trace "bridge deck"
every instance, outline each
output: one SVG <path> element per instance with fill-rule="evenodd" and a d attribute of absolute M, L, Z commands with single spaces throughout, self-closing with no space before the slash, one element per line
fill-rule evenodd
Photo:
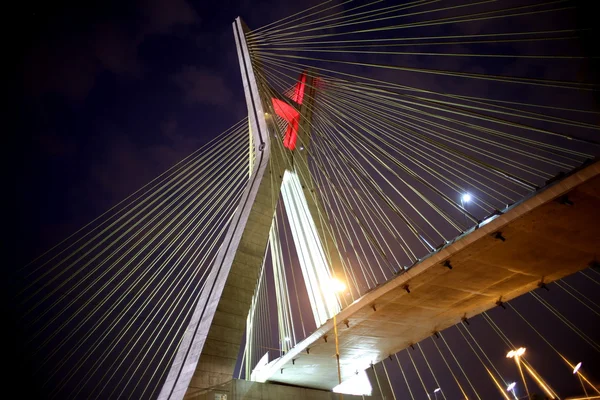
<path fill-rule="evenodd" d="M 551 282 L 585 268 L 592 260 L 597 259 L 600 248 L 600 163 L 596 162 L 535 194 L 494 219 L 446 246 L 409 270 L 363 296 L 345 309 L 337 317 L 341 359 L 342 379 L 348 378 L 371 363 L 375 363 L 429 336 L 435 331 L 440 331 L 459 322 L 463 316 L 471 317 L 495 306 L 498 300 L 507 301 L 536 288 L 540 281 Z M 280 359 L 273 361 L 259 372 L 259 380 L 268 380 L 311 388 L 332 389 L 338 382 L 336 365 L 333 321 L 329 321 Z M 572 205 L 561 204 L 557 199 L 567 193 Z M 492 235 L 499 230 L 506 241 L 495 239 Z M 448 259 L 454 269 L 449 270 L 441 265 Z M 349 328 L 345 327 L 344 320 L 349 321 Z M 408 284 L 410 293 L 403 288 Z M 327 342 L 322 338 L 328 336 Z"/>

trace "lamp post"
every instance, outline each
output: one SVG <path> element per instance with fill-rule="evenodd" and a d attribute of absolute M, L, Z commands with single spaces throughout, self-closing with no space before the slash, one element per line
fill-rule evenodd
<path fill-rule="evenodd" d="M 576 375 L 577 375 L 583 389 L 584 393 L 586 397 L 589 397 L 588 394 L 587 390 L 579 372 L 580 369 L 582 365 L 582 362 L 579 362 L 573 369 L 573 374 Z"/>
<path fill-rule="evenodd" d="M 525 348 L 521 347 L 521 348 L 514 350 L 509 351 L 507 354 L 507 358 L 514 358 L 516 362 L 523 380 L 527 392 L 528 398 L 530 395 L 526 383 L 524 375 L 522 371 L 522 365 L 526 370 L 531 377 L 539 386 L 546 394 L 550 399 L 554 399 L 558 397 L 554 391 L 550 387 L 534 369 L 529 365 L 525 362 L 521 363 L 520 357 L 525 353 Z"/>
<path fill-rule="evenodd" d="M 521 356 L 525 353 L 526 349 L 522 347 L 518 348 L 519 349 L 509 351 L 506 356 L 508 358 L 512 358 L 514 359 L 519 371 L 523 381 L 524 386 L 526 390 L 528 398 L 530 397 L 529 391 L 527 385 L 524 374 L 523 373 L 520 361 L 520 356 Z"/>
<path fill-rule="evenodd" d="M 434 390 L 431 394 L 434 394 L 434 399 L 437 399 L 437 393 L 440 392 L 441 392 L 441 388 L 437 387 L 439 388 L 434 389 Z M 431 398 L 430 393 L 427 393 L 428 398 L 431 399 Z"/>
<path fill-rule="evenodd" d="M 573 367 L 573 374 L 578 376 L 579 379 L 582 385 L 582 387 L 586 396 L 592 398 L 590 397 L 594 395 L 593 393 L 589 394 L 585 386 L 586 383 L 592 390 L 596 392 L 597 395 L 600 395 L 600 389 L 586 378 L 584 374 L 581 372 L 582 362 L 579 362 L 578 364 Z M 569 361 L 566 362 L 571 366 L 573 365 L 567 362 Z M 600 398 L 600 396 L 596 397 Z"/>
<path fill-rule="evenodd" d="M 465 220 L 465 227 L 468 228 L 468 222 L 466 214 L 465 204 L 470 202 L 472 198 L 470 194 L 467 192 L 468 193 L 464 193 L 461 197 L 461 205 L 463 209 L 463 213 Z"/>
<path fill-rule="evenodd" d="M 515 392 L 516 382 L 513 382 L 509 384 L 506 389 L 508 392 L 512 393 L 513 396 L 515 400 L 517 400 L 517 397 Z"/>

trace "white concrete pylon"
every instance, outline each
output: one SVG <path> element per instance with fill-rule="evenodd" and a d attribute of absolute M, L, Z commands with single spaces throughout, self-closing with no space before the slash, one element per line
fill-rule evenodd
<path fill-rule="evenodd" d="M 299 259 L 303 276 L 305 281 L 315 321 L 318 328 L 341 309 L 339 300 L 336 293 L 327 289 L 332 277 L 326 255 L 314 221 L 309 209 L 298 175 L 292 171 L 285 171 L 281 191 L 294 242 Z"/>

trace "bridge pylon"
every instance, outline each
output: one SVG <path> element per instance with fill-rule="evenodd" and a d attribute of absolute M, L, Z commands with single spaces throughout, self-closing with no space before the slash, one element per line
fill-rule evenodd
<path fill-rule="evenodd" d="M 275 93 L 279 100 L 291 105 L 298 113 L 294 142 L 299 141 L 300 145 L 296 146 L 281 143 L 276 127 L 274 106 L 276 102 L 259 89 L 263 83 L 257 78 L 257 62 L 252 58 L 247 39 L 248 28 L 239 17 L 232 23 L 247 106 L 250 135 L 250 167 L 249 180 L 208 277 L 204 285 L 158 398 L 171 400 L 194 397 L 208 388 L 231 381 L 257 282 L 260 275 L 282 185 L 289 201 L 286 206 L 290 220 L 303 221 L 304 238 L 311 236 L 323 255 L 333 275 L 341 274 L 341 262 L 332 236 L 323 229 L 322 219 L 325 215 L 316 197 L 307 161 L 311 119 L 315 94 L 315 75 L 308 70 L 302 79 L 306 92 L 303 100 L 298 103 Z M 320 318 L 324 321 L 340 310 L 340 300 L 336 297 L 333 307 L 329 307 Z M 303 190 L 294 192 L 290 187 L 295 185 Z M 303 246 L 296 242 L 297 249 Z"/>

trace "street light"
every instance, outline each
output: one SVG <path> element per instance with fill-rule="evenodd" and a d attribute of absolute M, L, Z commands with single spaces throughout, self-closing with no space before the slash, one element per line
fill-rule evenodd
<path fill-rule="evenodd" d="M 515 400 L 517 399 L 516 393 L 515 392 L 516 382 L 513 382 L 509 384 L 506 389 L 508 392 L 512 393 Z"/>
<path fill-rule="evenodd" d="M 526 349 L 522 347 L 521 347 L 518 349 L 509 351 L 506 356 L 508 358 L 516 358 L 520 357 L 525 353 Z"/>
<path fill-rule="evenodd" d="M 579 380 L 586 397 L 588 396 L 588 393 L 583 380 L 581 374 L 579 374 L 579 371 L 582 365 L 582 362 L 579 362 L 573 369 L 573 374 L 577 376 Z"/>
<path fill-rule="evenodd" d="M 518 348 L 519 349 L 509 351 L 506 356 L 508 358 L 512 358 L 514 359 L 517 366 L 523 382 L 526 391 L 529 398 L 529 392 L 525 378 L 525 377 L 522 370 L 520 360 L 519 358 L 525 353 L 526 349 L 522 347 Z"/>
<path fill-rule="evenodd" d="M 427 393 L 427 395 L 428 399 L 432 399 L 431 398 L 430 394 L 434 394 L 435 397 L 433 398 L 437 399 L 437 393 L 441 391 L 441 390 L 439 387 L 433 390 L 433 392 L 429 393 Z"/>
<path fill-rule="evenodd" d="M 468 193 L 464 193 L 461 197 L 461 207 L 463 208 L 463 212 L 465 220 L 465 226 L 468 227 L 468 223 L 465 206 L 465 203 L 469 203 L 470 202 L 472 198 L 470 194 L 467 192 Z"/>
<path fill-rule="evenodd" d="M 539 374 L 531 367 L 526 363 L 521 364 L 520 357 L 525 353 L 526 349 L 522 347 L 515 350 L 509 351 L 506 356 L 508 358 L 514 358 L 517 365 L 519 369 L 528 396 L 530 396 L 521 366 L 522 364 L 528 373 L 538 384 L 547 395 L 550 399 L 554 399 L 558 397 L 548 385 L 543 380 Z"/>

